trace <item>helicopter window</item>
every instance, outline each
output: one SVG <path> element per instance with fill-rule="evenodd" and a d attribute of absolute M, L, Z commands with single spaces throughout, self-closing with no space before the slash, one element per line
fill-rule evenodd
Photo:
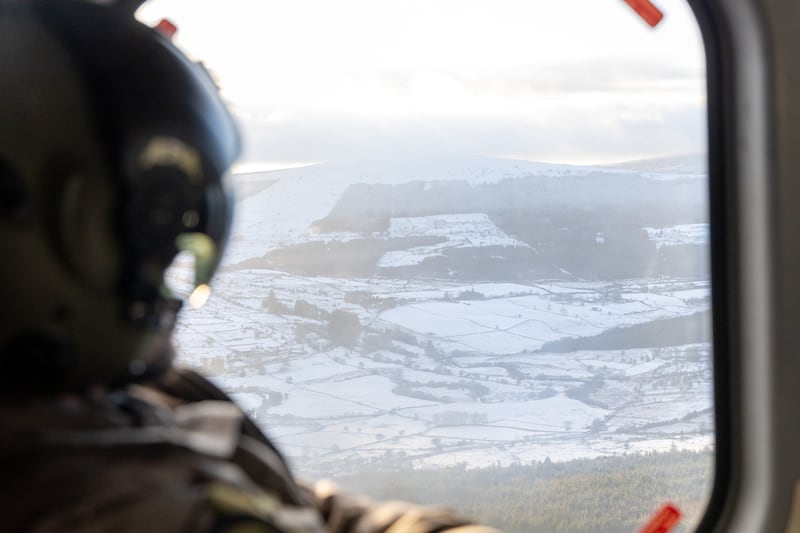
<path fill-rule="evenodd" d="M 633 531 L 668 500 L 681 509 L 685 531 L 701 518 L 713 483 L 714 430 L 704 52 L 697 24 L 686 2 L 663 0 L 664 18 L 652 29 L 621 1 L 532 2 L 525 0 L 227 2 L 152 0 L 138 14 L 153 26 L 164 16 L 177 23 L 176 44 L 204 62 L 238 119 L 245 137 L 244 156 L 231 178 L 239 200 L 228 252 L 207 305 L 184 311 L 176 339 L 182 360 L 214 377 L 272 437 L 304 478 L 332 477 L 347 487 L 376 497 L 447 503 L 478 520 L 511 531 Z M 192 269 L 177 261 L 168 276 L 174 285 L 187 284 Z"/>

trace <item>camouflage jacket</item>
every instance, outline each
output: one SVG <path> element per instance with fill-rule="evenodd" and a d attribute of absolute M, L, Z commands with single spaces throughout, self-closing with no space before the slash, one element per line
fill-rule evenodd
<path fill-rule="evenodd" d="M 342 493 L 325 481 L 309 487 L 296 482 L 282 456 L 254 424 L 221 391 L 193 372 L 174 370 L 156 384 L 132 386 L 110 394 L 98 393 L 95 398 L 65 397 L 55 401 L 34 400 L 0 401 L 0 454 L 2 458 L 0 531 L 45 533 L 156 532 L 257 533 L 261 532 L 418 533 L 446 531 L 452 533 L 487 533 L 495 530 L 472 525 L 443 508 L 422 507 L 400 502 L 371 503 L 367 498 Z"/>

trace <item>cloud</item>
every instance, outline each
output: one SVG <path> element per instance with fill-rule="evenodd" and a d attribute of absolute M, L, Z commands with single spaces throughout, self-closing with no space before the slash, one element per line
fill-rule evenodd
<path fill-rule="evenodd" d="M 302 79 L 296 90 L 286 89 L 282 98 L 266 98 L 257 105 L 248 105 L 241 114 L 247 141 L 246 161 L 324 161 L 391 156 L 488 155 L 567 163 L 605 162 L 704 151 L 706 143 L 705 74 L 699 65 L 676 61 L 653 62 L 644 57 L 634 57 L 555 61 L 521 68 L 502 66 L 487 68 L 450 67 L 436 70 L 378 69 L 353 69 L 339 73 L 327 73 L 316 80 Z M 313 92 L 308 85 L 324 86 L 325 91 Z M 281 80 L 290 87 L 294 80 Z"/>
<path fill-rule="evenodd" d="M 705 143 L 704 57 L 697 24 L 686 1 L 663 0 L 666 17 L 656 31 L 648 27 L 622 2 L 583 0 L 560 2 L 465 0 L 378 2 L 374 0 L 345 0 L 338 2 L 299 0 L 295 2 L 231 0 L 221 9 L 215 1 L 152 0 L 138 14 L 152 23 L 168 15 L 181 27 L 176 42 L 195 57 L 202 58 L 218 77 L 226 98 L 234 104 L 246 135 L 245 162 L 316 161 L 406 154 L 410 155 L 482 154 L 568 162 L 608 161 L 703 150 Z"/>
<path fill-rule="evenodd" d="M 525 114 L 489 116 L 427 115 L 411 117 L 377 117 L 324 113 L 290 113 L 267 119 L 251 117 L 242 121 L 246 142 L 245 161 L 330 161 L 392 156 L 490 155 L 569 163 L 604 162 L 689 152 L 703 152 L 706 141 L 705 107 L 700 104 L 684 103 L 656 109 L 640 104 L 627 105 L 617 102 L 589 111 L 580 106 L 561 105 L 540 117 Z"/>

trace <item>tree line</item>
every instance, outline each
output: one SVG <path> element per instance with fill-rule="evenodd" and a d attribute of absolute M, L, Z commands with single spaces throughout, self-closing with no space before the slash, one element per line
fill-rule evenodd
<path fill-rule="evenodd" d="M 456 509 L 478 522 L 495 526 L 511 533 L 594 533 L 598 531 L 628 533 L 639 530 L 659 507 L 668 501 L 677 505 L 685 517 L 676 531 L 691 532 L 703 513 L 711 488 L 713 455 L 711 451 L 673 451 L 663 453 L 652 453 L 576 460 L 560 463 L 547 459 L 531 464 L 469 469 L 463 464 L 435 470 L 417 470 L 404 467 L 396 470 L 364 471 L 337 479 L 345 488 L 369 494 L 377 499 L 402 499 L 424 504 L 440 503 Z"/>

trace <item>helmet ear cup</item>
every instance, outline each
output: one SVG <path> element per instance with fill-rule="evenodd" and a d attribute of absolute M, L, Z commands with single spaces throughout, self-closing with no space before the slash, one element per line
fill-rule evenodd
<path fill-rule="evenodd" d="M 115 241 L 113 217 L 115 196 L 107 179 L 102 174 L 102 170 L 81 164 L 77 161 L 59 156 L 49 158 L 43 170 L 46 187 L 42 206 L 47 235 L 53 249 L 68 271 L 84 285 L 106 293 L 114 290 L 119 277 L 119 249 Z"/>

